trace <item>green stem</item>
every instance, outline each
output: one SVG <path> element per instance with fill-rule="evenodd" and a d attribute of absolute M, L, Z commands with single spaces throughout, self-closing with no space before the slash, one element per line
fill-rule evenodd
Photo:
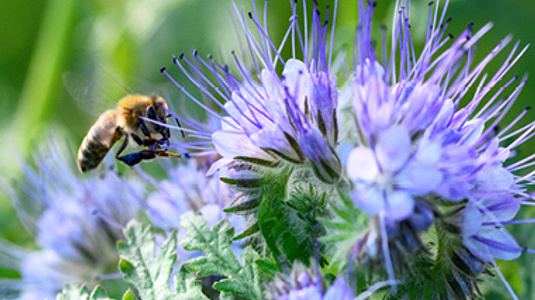
<path fill-rule="evenodd" d="M 40 33 L 31 60 L 19 103 L 13 121 L 13 132 L 20 151 L 24 154 L 28 154 L 31 141 L 43 130 L 41 126 L 46 117 L 53 111 L 57 101 L 57 91 L 61 81 L 62 68 L 65 61 L 65 53 L 71 38 L 71 31 L 73 26 L 77 0 L 50 0 L 44 14 Z"/>

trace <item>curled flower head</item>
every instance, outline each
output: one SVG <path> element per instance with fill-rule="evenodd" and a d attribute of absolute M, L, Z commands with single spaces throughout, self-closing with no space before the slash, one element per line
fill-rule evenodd
<path fill-rule="evenodd" d="M 194 57 L 205 69 L 199 69 L 183 55 L 174 60 L 181 70 L 210 99 L 223 111 L 223 117 L 203 104 L 189 93 L 163 69 L 163 71 L 186 95 L 206 109 L 211 115 L 221 120 L 221 128 L 211 133 L 193 128 L 197 135 L 209 136 L 215 150 L 223 157 L 222 161 L 227 163 L 236 158 L 244 159 L 265 165 L 272 165 L 280 161 L 299 165 L 310 163 L 317 176 L 324 182 L 337 182 L 341 174 L 341 165 L 335 149 L 337 145 L 338 135 L 336 112 L 338 102 L 337 77 L 330 72 L 331 57 L 327 44 L 327 22 L 321 18 L 318 10 L 313 18 L 310 31 L 301 32 L 295 13 L 290 22 L 290 26 L 280 46 L 276 46 L 269 37 L 267 27 L 260 25 L 256 10 L 248 15 L 253 28 L 246 25 L 247 17 L 241 15 L 235 7 L 240 22 L 242 23 L 251 54 L 251 63 L 243 64 L 234 52 L 235 65 L 240 72 L 236 75 L 231 74 L 228 67 L 219 65 L 210 58 L 206 61 L 195 52 Z M 291 58 L 285 60 L 281 54 L 283 48 L 291 46 L 293 54 Z M 193 68 L 192 75 L 183 65 Z M 282 65 L 282 72 L 277 71 L 278 64 Z M 294 36 L 291 43 L 287 42 L 290 36 Z M 258 31 L 260 35 L 254 36 L 253 31 Z M 299 44 L 302 50 L 296 51 Z M 297 4 L 293 4 L 294 13 Z"/>
<path fill-rule="evenodd" d="M 97 277 L 116 272 L 116 266 L 119 257 L 115 249 L 117 241 L 123 238 L 122 229 L 130 219 L 135 218 L 139 215 L 144 195 L 144 185 L 138 180 L 119 177 L 112 169 L 100 176 L 94 175 L 86 179 L 80 178 L 77 172 L 73 171 L 65 159 L 70 157 L 56 139 L 52 139 L 42 153 L 35 157 L 36 169 L 28 165 L 24 165 L 24 178 L 16 182 L 13 188 L 8 191 L 21 220 L 28 230 L 33 235 L 40 249 L 20 256 L 20 262 L 17 268 L 22 277 L 21 282 L 16 285 L 21 290 L 20 299 L 53 298 L 68 283 L 95 285 Z M 2 247 L 2 252 L 9 252 L 13 250 L 13 246 Z"/>
<path fill-rule="evenodd" d="M 487 83 L 485 75 L 472 101 L 461 109 L 460 102 L 478 78 L 489 61 L 503 49 L 510 39 L 506 38 L 479 64 L 472 66 L 474 44 L 490 27 L 486 26 L 474 34 L 471 26 L 456 39 L 444 33 L 449 21 L 439 17 L 438 25 L 431 23 L 425 46 L 420 55 L 416 55 L 412 47 L 405 47 L 412 44 L 405 7 L 400 7 L 400 15 L 393 30 L 400 38 L 393 41 L 395 47 L 389 58 L 382 58 L 386 66 L 379 65 L 368 41 L 371 15 L 374 7 L 361 5 L 362 10 L 357 42 L 362 49 L 357 56 L 358 63 L 352 81 L 347 87 L 354 120 L 357 125 L 354 142 L 357 146 L 349 155 L 346 167 L 349 176 L 355 183 L 355 201 L 366 212 L 374 216 L 379 210 L 386 211 L 385 215 L 395 220 L 403 220 L 411 215 L 415 197 L 432 194 L 437 195 L 448 201 L 458 201 L 469 198 L 479 174 L 485 172 L 487 167 L 503 160 L 507 149 L 489 152 L 489 148 L 495 148 L 501 137 L 494 136 L 495 118 L 501 119 L 515 99 L 524 84 L 524 79 L 510 96 L 496 105 L 492 105 L 506 87 L 515 81 L 516 77 L 504 83 L 485 105 L 479 105 L 494 87 L 503 81 L 506 72 L 524 51 L 514 55 L 518 45 L 514 47 L 501 69 Z M 453 41 L 449 49 L 444 46 Z M 396 62 L 396 55 L 401 56 Z"/>

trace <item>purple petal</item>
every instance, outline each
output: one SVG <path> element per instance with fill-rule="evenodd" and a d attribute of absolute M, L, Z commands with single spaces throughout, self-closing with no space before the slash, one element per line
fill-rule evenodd
<path fill-rule="evenodd" d="M 269 155 L 259 148 L 251 143 L 250 139 L 243 133 L 227 131 L 216 131 L 212 136 L 212 140 L 216 149 L 221 156 L 231 158 L 238 156 L 242 156 L 253 157 L 266 160 L 271 160 L 274 158 Z"/>
<path fill-rule="evenodd" d="M 411 216 L 414 210 L 414 200 L 409 193 L 398 191 L 388 193 L 387 198 L 386 217 L 387 217 L 395 221 L 400 221 L 406 219 Z"/>
<path fill-rule="evenodd" d="M 353 180 L 362 180 L 370 182 L 374 180 L 378 176 L 379 170 L 375 158 L 374 154 L 372 150 L 366 147 L 361 146 L 353 149 L 349 154 L 346 167 L 349 178 Z"/>
<path fill-rule="evenodd" d="M 344 277 L 342 276 L 338 276 L 338 277 L 327 291 L 323 298 L 323 300 L 349 300 L 353 299 L 353 292 L 349 286 L 348 286 Z"/>
<path fill-rule="evenodd" d="M 514 185 L 514 176 L 510 172 L 506 170 L 500 165 L 491 165 L 493 166 L 488 166 L 482 169 L 478 174 L 475 185 L 475 189 L 478 191 L 507 191 L 511 189 Z"/>
<path fill-rule="evenodd" d="M 442 181 L 443 177 L 442 172 L 433 166 L 419 165 L 417 161 L 409 165 L 408 167 L 403 169 L 396 177 L 396 184 L 399 188 L 404 190 L 409 191 L 413 194 L 420 195 L 428 194 L 436 189 Z"/>
<path fill-rule="evenodd" d="M 370 215 L 376 215 L 380 211 L 384 209 L 384 202 L 385 200 L 381 192 L 373 186 L 367 186 L 358 184 L 353 191 L 353 198 L 356 203 L 362 211 Z"/>
<path fill-rule="evenodd" d="M 380 134 L 375 150 L 379 164 L 383 170 L 387 170 L 393 172 L 397 171 L 407 160 L 409 157 L 411 149 L 411 139 L 408 130 L 403 126 L 395 126 L 390 128 L 386 131 Z"/>
<path fill-rule="evenodd" d="M 514 238 L 502 227 L 487 226 L 478 232 L 477 237 L 479 238 L 478 240 L 482 241 L 487 245 L 491 255 L 495 258 L 505 260 L 510 260 L 518 258 L 522 252 L 522 248 L 518 244 Z"/>
<path fill-rule="evenodd" d="M 474 204 L 469 203 L 466 208 L 463 215 L 461 222 L 462 222 L 461 226 L 462 232 L 463 237 L 467 238 L 473 235 L 477 234 L 481 227 L 483 222 L 483 217 L 479 209 L 476 208 Z"/>

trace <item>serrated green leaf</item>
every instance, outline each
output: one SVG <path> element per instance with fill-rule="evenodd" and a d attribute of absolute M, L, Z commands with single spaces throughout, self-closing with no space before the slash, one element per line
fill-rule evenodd
<path fill-rule="evenodd" d="M 235 300 L 235 294 L 231 293 L 229 293 L 221 292 L 219 299 L 222 300 Z"/>
<path fill-rule="evenodd" d="M 180 226 L 186 229 L 187 233 L 179 243 L 187 250 L 194 250 L 203 252 L 206 256 L 193 259 L 184 264 L 185 268 L 199 276 L 204 276 L 212 274 L 220 275 L 227 278 L 214 284 L 214 288 L 229 295 L 237 295 L 251 299 L 258 299 L 261 294 L 261 279 L 258 269 L 254 264 L 254 260 L 259 258 L 258 254 L 249 247 L 245 249 L 242 255 L 243 267 L 239 262 L 231 248 L 234 231 L 230 226 L 227 220 L 221 221 L 210 230 L 208 223 L 204 220 L 200 214 L 195 214 L 190 212 L 183 215 L 180 221 Z"/>
<path fill-rule="evenodd" d="M 175 277 L 174 281 L 176 286 L 176 291 L 178 295 L 177 299 L 184 300 L 199 300 L 208 299 L 202 292 L 202 283 L 196 280 L 196 276 L 187 270 L 183 267 L 181 267 L 178 273 Z"/>
<path fill-rule="evenodd" d="M 259 232 L 259 228 L 258 223 L 254 223 L 254 224 L 247 228 L 241 233 L 237 235 L 233 238 L 233 241 L 241 240 L 242 239 L 253 235 L 254 234 Z"/>
<path fill-rule="evenodd" d="M 304 192 L 302 189 L 294 190 L 288 199 L 282 198 L 275 198 L 265 194 L 258 211 L 258 222 L 261 233 L 269 249 L 278 260 L 283 253 L 290 262 L 297 259 L 306 264 L 310 263 L 310 258 L 314 256 L 314 249 L 321 250 L 317 238 L 323 235 L 324 230 L 317 220 L 318 217 L 326 214 L 325 204 L 324 206 L 325 193 L 316 194 L 314 188 L 307 186 Z"/>
<path fill-rule="evenodd" d="M 240 282 L 233 280 L 228 279 L 224 279 L 215 283 L 213 286 L 216 290 L 223 292 L 236 294 L 242 296 L 250 298 L 250 294 L 247 289 L 247 286 L 245 286 Z"/>
<path fill-rule="evenodd" d="M 210 230 L 208 223 L 204 220 L 200 214 L 196 214 L 192 212 L 188 212 L 181 217 L 180 226 L 188 231 L 179 243 L 185 249 L 191 251 L 200 251 L 206 254 L 206 257 L 201 257 L 188 261 L 185 265 L 187 269 L 199 275 L 218 274 L 227 277 L 238 273 L 240 269 L 240 264 L 231 247 L 234 230 L 226 219 L 219 222 Z"/>
<path fill-rule="evenodd" d="M 96 286 L 91 293 L 89 291 L 87 287 L 79 285 L 70 284 L 66 284 L 61 292 L 57 296 L 57 300 L 114 300 L 109 297 L 105 290 L 101 286 Z"/>
<path fill-rule="evenodd" d="M 174 253 L 176 246 L 176 238 L 174 234 L 170 234 L 168 238 L 160 248 L 156 257 L 154 256 L 155 250 L 155 239 L 152 233 L 150 226 L 144 226 L 136 220 L 133 220 L 128 223 L 124 233 L 127 241 L 118 243 L 118 249 L 121 259 L 119 266 L 120 271 L 125 275 L 124 280 L 128 282 L 135 289 L 140 298 L 145 299 L 171 299 L 171 293 L 169 289 L 169 279 L 172 271 L 172 267 L 176 260 L 176 253 Z"/>
<path fill-rule="evenodd" d="M 255 260 L 255 263 L 258 267 L 261 272 L 265 274 L 268 278 L 272 278 L 278 273 L 282 272 L 282 270 L 281 266 L 279 262 L 272 258 L 262 258 Z"/>
<path fill-rule="evenodd" d="M 224 276 L 228 276 L 220 273 L 227 272 L 224 270 L 222 270 L 222 265 L 213 259 L 205 256 L 204 257 L 200 257 L 189 260 L 185 265 L 186 269 L 194 273 L 199 276 L 205 276 L 213 274 L 219 274 Z"/>
<path fill-rule="evenodd" d="M 346 205 L 342 206 L 336 205 L 332 205 L 331 207 L 336 214 L 342 219 L 345 221 L 350 222 L 356 219 L 358 215 L 358 210 L 354 207 L 349 207 Z"/>
<path fill-rule="evenodd" d="M 90 295 L 89 291 L 86 286 L 82 286 L 71 284 L 66 284 L 63 289 L 57 296 L 57 300 L 88 300 Z"/>
<path fill-rule="evenodd" d="M 102 287 L 98 286 L 96 286 L 93 291 L 92 291 L 90 296 L 90 300 L 111 300 L 107 293 Z"/>
<path fill-rule="evenodd" d="M 358 235 L 352 232 L 348 232 L 346 233 L 334 234 L 330 234 L 326 236 L 320 238 L 320 241 L 327 244 L 328 243 L 332 243 L 348 241 L 352 241 L 356 239 L 358 239 Z"/>
<path fill-rule="evenodd" d="M 355 227 L 355 225 L 347 222 L 341 222 L 333 221 L 326 219 L 322 219 L 324 218 L 318 220 L 322 223 L 322 224 L 328 228 L 336 230 L 345 231 L 354 231 Z"/>

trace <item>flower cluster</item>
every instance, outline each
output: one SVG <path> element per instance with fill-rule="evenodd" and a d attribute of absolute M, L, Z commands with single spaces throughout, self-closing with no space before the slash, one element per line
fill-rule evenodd
<path fill-rule="evenodd" d="M 531 159 L 515 164 L 514 169 L 507 165 L 511 150 L 531 137 L 535 126 L 533 122 L 513 131 L 514 126 L 524 117 L 528 108 L 502 130 L 496 130 L 498 124 L 509 110 L 525 83 L 525 79 L 521 80 L 509 95 L 503 95 L 507 87 L 518 81 L 517 75 L 507 78 L 507 72 L 525 51 L 526 47 L 518 51 L 518 42 L 513 48 L 498 71 L 491 77 L 482 74 L 487 64 L 505 48 L 511 39 L 507 36 L 479 64 L 474 64 L 475 44 L 490 28 L 489 24 L 474 33 L 472 24 L 456 39 L 446 33 L 449 21 L 431 6 L 428 32 L 424 48 L 420 54 L 415 53 L 409 28 L 407 8 L 400 6 L 393 30 L 395 34 L 391 53 L 382 59 L 383 65 L 378 62 L 370 41 L 370 22 L 373 6 L 361 6 L 360 23 L 356 38 L 359 49 L 355 71 L 344 91 L 347 118 L 354 120 L 355 128 L 344 138 L 356 147 L 349 153 L 346 166 L 347 174 L 353 185 L 352 198 L 362 211 L 378 220 L 379 226 L 376 237 L 390 277 L 394 277 L 395 265 L 390 260 L 396 258 L 396 248 L 386 249 L 398 239 L 414 239 L 414 232 L 424 231 L 434 222 L 439 230 L 450 234 L 447 239 L 456 245 L 444 252 L 453 255 L 466 247 L 472 256 L 462 263 L 471 265 L 473 260 L 492 264 L 495 259 L 515 259 L 523 250 L 503 227 L 514 217 L 523 201 L 530 198 L 525 191 L 524 183 L 529 184 L 529 176 L 515 176 L 512 171 L 527 168 Z M 475 281 L 460 279 L 460 285 L 475 286 Z M 404 236 L 398 233 L 408 224 L 411 229 Z M 376 255 L 377 246 L 371 246 L 371 256 Z M 456 293 L 455 288 L 449 285 L 447 293 Z M 468 92 L 473 89 L 471 100 L 467 103 Z M 501 147 L 506 141 L 509 145 Z"/>
<path fill-rule="evenodd" d="M 514 149 L 535 135 L 535 121 L 524 122 L 528 107 L 508 123 L 503 122 L 527 80 L 508 73 L 528 48 L 514 43 L 496 72 L 488 76 L 489 65 L 508 45 L 512 38 L 506 37 L 484 56 L 476 60 L 476 46 L 492 25 L 476 29 L 472 23 L 456 37 L 448 33 L 447 4 L 429 3 L 429 24 L 423 48 L 414 44 L 409 23 L 409 1 L 396 2 L 392 29 L 383 28 L 381 44 L 372 35 L 372 19 L 377 2 L 358 0 L 359 14 L 352 64 L 345 66 L 347 53 L 335 51 L 336 7 L 323 10 L 315 0 L 309 18 L 307 1 L 291 1 L 290 25 L 280 42 L 270 39 L 266 12 L 262 21 L 254 0 L 252 12 L 242 13 L 234 2 L 238 22 L 242 25 L 249 51 L 232 54 L 232 64 L 221 64 L 194 51 L 192 59 L 183 54 L 173 60 L 181 75 L 200 90 L 202 101 L 164 67 L 160 69 L 184 95 L 205 109 L 211 125 L 167 111 L 184 126 L 162 125 L 183 133 L 183 140 L 165 145 L 190 151 L 178 166 L 169 159 L 158 159 L 167 179 L 161 180 L 136 166 L 134 175 L 119 176 L 114 169 L 82 180 L 72 172 L 58 146 L 47 149 L 51 156 L 39 156 L 35 169 L 26 166 L 22 182 L 10 193 L 20 217 L 42 250 L 27 253 L 5 243 L 0 257 L 14 257 L 23 279 L 21 298 L 53 297 L 67 281 L 93 285 L 96 279 L 114 278 L 130 286 L 123 298 L 156 295 L 171 299 L 237 298 L 300 299 L 365 299 L 369 297 L 415 299 L 474 299 L 483 294 L 486 275 L 497 273 L 513 298 L 517 298 L 494 260 L 513 260 L 532 249 L 521 247 L 505 225 L 535 222 L 515 219 L 523 205 L 533 205 L 531 191 L 535 155 L 517 158 Z M 62 294 L 88 292 L 68 286 Z M 119 261 L 119 274 L 109 267 Z M 110 280 L 100 280 L 101 284 L 114 286 Z M 129 219 L 144 219 L 147 225 Z M 386 40 L 388 29 L 393 39 Z"/>
<path fill-rule="evenodd" d="M 108 277 L 114 278 L 118 256 L 116 249 L 116 242 L 123 238 L 122 229 L 130 219 L 137 218 L 141 212 L 141 202 L 146 193 L 146 188 L 142 181 L 134 178 L 130 179 L 121 178 L 115 171 L 110 170 L 101 176 L 92 176 L 86 179 L 81 178 L 67 159 L 71 157 L 64 146 L 54 137 L 35 157 L 35 170 L 29 163 L 23 167 L 24 179 L 16 181 L 15 185 L 5 186 L 25 227 L 33 235 L 40 250 L 23 252 L 13 245 L 5 244 L 0 250 L 18 258 L 16 266 L 22 277 L 20 283 L 12 284 L 9 288 L 18 290 L 20 294 L 19 299 L 39 299 L 47 297 L 53 299 L 66 283 L 85 283 L 92 286 L 102 279 Z M 3 265 L 11 266 L 13 262 L 2 261 Z"/>
<path fill-rule="evenodd" d="M 379 261 L 391 281 L 406 268 L 417 262 L 405 259 L 416 252 L 433 253 L 435 263 L 442 262 L 444 280 L 450 283 L 441 293 L 459 296 L 475 296 L 477 278 L 487 268 L 496 268 L 494 259 L 513 259 L 529 249 L 521 248 L 503 226 L 511 223 L 521 205 L 530 198 L 526 188 L 533 174 L 517 175 L 532 164 L 532 156 L 513 164 L 508 163 L 515 148 L 534 135 L 535 123 L 519 126 L 529 107 L 501 130 L 498 125 L 511 108 L 526 81 L 507 73 L 526 50 L 516 43 L 495 75 L 483 75 L 487 66 L 511 41 L 510 36 L 505 38 L 488 54 L 476 64 L 475 47 L 492 25 L 487 24 L 476 32 L 472 23 L 456 38 L 447 32 L 450 20 L 445 17 L 446 6 L 441 12 L 438 4 L 430 4 L 428 30 L 423 49 L 416 52 L 410 32 L 408 3 L 397 4 L 390 42 L 386 40 L 387 29 L 383 27 L 382 56 L 378 57 L 372 32 L 372 18 L 376 3 L 359 1 L 359 25 L 356 33 L 354 67 L 339 88 L 336 70 L 332 68 L 333 43 L 328 33 L 337 15 L 321 17 L 320 8 L 315 4 L 310 28 L 300 29 L 297 20 L 297 4 L 293 4 L 289 28 L 280 45 L 269 39 L 267 27 L 261 25 L 256 9 L 248 15 L 253 26 L 246 26 L 246 17 L 235 8 L 247 39 L 253 63 L 249 66 L 234 56 L 239 76 L 233 76 L 227 66 L 203 60 L 196 51 L 194 56 L 207 70 L 194 68 L 191 74 L 183 65 L 195 65 L 182 55 L 174 61 L 202 92 L 220 106 L 223 117 L 213 110 L 208 111 L 221 120 L 221 129 L 213 132 L 210 137 L 216 152 L 223 158 L 211 167 L 220 170 L 221 178 L 242 193 L 237 198 L 238 205 L 229 211 L 242 213 L 253 206 L 259 232 L 266 235 L 263 204 L 304 196 L 300 188 L 311 183 L 312 194 L 324 195 L 331 206 L 341 206 L 338 195 L 351 200 L 356 208 L 368 216 L 369 229 L 353 229 L 353 244 L 341 238 L 346 254 L 343 263 L 352 266 L 347 260 L 356 259 L 362 263 Z M 329 222 L 321 222 L 329 230 L 325 240 L 333 240 L 340 235 L 340 222 L 352 222 L 341 211 L 334 209 L 338 227 Z M 432 243 L 422 243 L 422 236 L 428 233 L 433 225 L 439 240 Z M 470 276 L 458 271 L 464 265 L 473 266 Z M 282 57 L 284 46 L 292 49 L 289 60 Z M 183 87 L 164 70 L 165 74 L 184 92 Z M 348 227 L 357 228 L 358 220 Z M 324 214 L 332 217 L 333 211 Z"/>

